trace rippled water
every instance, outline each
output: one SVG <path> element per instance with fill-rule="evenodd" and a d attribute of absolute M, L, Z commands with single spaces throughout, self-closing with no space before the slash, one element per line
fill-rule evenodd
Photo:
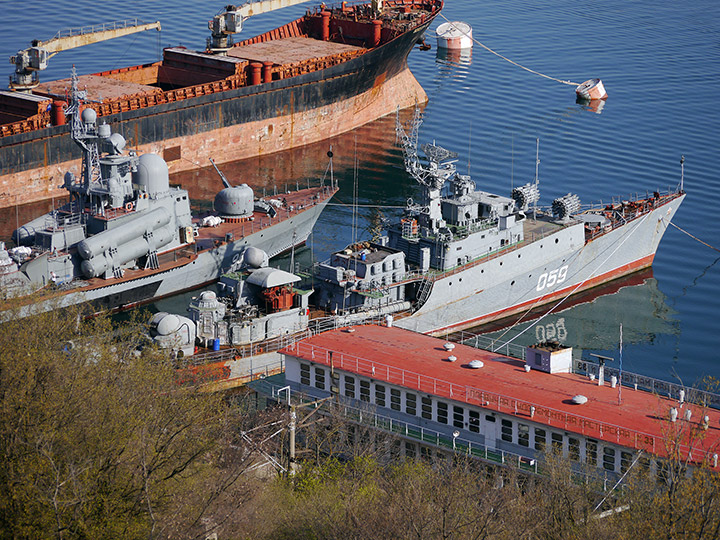
<path fill-rule="evenodd" d="M 430 96 L 420 137 L 459 152 L 458 169 L 469 170 L 479 187 L 502 194 L 534 177 L 536 138 L 540 141 L 539 175 L 542 201 L 548 205 L 554 198 L 571 191 L 587 202 L 677 185 L 680 179 L 680 156 L 685 155 L 685 185 L 688 195 L 673 222 L 704 241 L 720 248 L 720 224 L 716 217 L 720 184 L 720 123 L 715 101 L 720 75 L 720 9 L 715 0 L 680 3 L 667 0 L 618 1 L 538 0 L 472 1 L 447 0 L 443 15 L 471 24 L 475 39 L 514 61 L 552 77 L 577 83 L 599 76 L 610 96 L 599 114 L 575 102 L 574 88 L 527 72 L 476 46 L 470 55 L 457 59 L 438 54 L 432 34 L 427 35 L 432 51 L 412 51 L 408 65 Z M 555 335 L 583 350 L 618 357 L 619 326 L 624 325 L 623 368 L 663 378 L 679 377 L 688 384 L 705 375 L 719 376 L 716 351 L 720 332 L 720 267 L 717 253 L 671 227 L 660 245 L 651 276 L 640 286 L 631 281 L 619 290 L 545 318 L 527 331 L 523 325 L 493 333 L 505 339 L 524 331 L 518 343 Z M 357 178 L 360 205 L 399 206 L 418 191 L 402 171 L 400 154 L 394 147 L 393 118 L 383 119 L 327 143 L 233 167 L 231 176 L 259 187 L 290 183 L 323 174 L 327 164 L 325 153 L 332 142 L 341 192 L 322 215 L 309 246 L 295 254 L 298 259 L 322 258 L 347 244 L 355 234 L 362 238 L 378 213 L 365 206 L 358 208 L 358 227 L 353 233 L 352 193 Z M 163 33 L 149 32 L 58 54 L 43 75 L 47 79 L 68 77 L 72 63 L 83 73 L 157 60 L 162 46 L 182 44 L 201 49 L 208 34 L 206 23 L 222 5 L 184 1 L 130 0 L 112 6 L 128 10 L 108 17 L 104 4 L 82 0 L 52 4 L 30 0 L 9 2 L 0 26 L 0 58 L 27 46 L 32 38 L 48 39 L 57 29 L 130 17 L 162 21 Z M 307 8 L 301 5 L 247 21 L 244 36 L 250 36 L 296 17 Z M 178 179 L 199 198 L 210 198 L 218 179 L 209 170 Z M 185 297 L 155 307 L 183 310 Z M 396 208 L 382 208 L 384 217 L 397 216 Z M 47 13 L 43 26 L 38 26 L 38 13 Z"/>

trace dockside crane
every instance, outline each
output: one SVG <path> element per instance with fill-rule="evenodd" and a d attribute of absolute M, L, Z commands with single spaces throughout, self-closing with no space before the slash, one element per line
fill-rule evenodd
<path fill-rule="evenodd" d="M 39 71 L 46 69 L 50 58 L 62 51 L 82 46 L 153 29 L 161 30 L 160 22 L 145 23 L 136 19 L 129 19 L 125 20 L 59 31 L 53 38 L 45 41 L 33 40 L 31 46 L 24 50 L 18 51 L 17 55 L 10 57 L 10 63 L 15 64 L 15 73 L 10 76 L 9 88 L 14 91 L 29 92 L 39 84 Z"/>

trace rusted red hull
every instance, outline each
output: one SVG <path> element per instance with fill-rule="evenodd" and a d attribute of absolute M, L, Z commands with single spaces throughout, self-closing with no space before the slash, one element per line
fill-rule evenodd
<path fill-rule="evenodd" d="M 140 153 L 153 152 L 164 156 L 173 174 L 206 166 L 210 157 L 221 164 L 302 146 L 345 132 L 385 115 L 428 98 L 407 67 L 407 55 L 442 7 L 442 0 L 397 0 L 388 9 L 404 15 L 383 25 L 380 44 L 371 43 L 378 38 L 371 20 L 362 20 L 360 8 L 332 10 L 328 43 L 315 38 L 322 32 L 320 12 L 311 13 L 278 29 L 239 44 L 228 56 L 220 58 L 175 48 L 166 50 L 164 62 L 87 76 L 90 93 L 94 83 L 108 96 L 107 80 L 123 82 L 102 104 L 93 104 L 102 120 L 114 126 Z M 61 196 L 59 186 L 66 171 L 79 172 L 79 160 L 66 126 L 41 127 L 51 122 L 50 110 L 28 117 L 34 121 L 0 125 L 0 208 Z M 172 79 L 190 86 L 166 91 Z M 305 55 L 292 55 L 300 43 L 306 45 Z M 257 65 L 261 57 L 269 58 L 258 74 Z M 50 82 L 44 88 L 48 95 L 56 91 Z"/>

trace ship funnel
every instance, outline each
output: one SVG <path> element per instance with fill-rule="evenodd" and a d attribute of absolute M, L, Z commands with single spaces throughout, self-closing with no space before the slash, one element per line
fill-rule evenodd
<path fill-rule="evenodd" d="M 563 220 L 568 219 L 571 215 L 579 212 L 580 208 L 580 200 L 578 196 L 573 194 L 568 193 L 567 195 L 556 199 L 552 202 L 552 212 L 558 219 Z"/>

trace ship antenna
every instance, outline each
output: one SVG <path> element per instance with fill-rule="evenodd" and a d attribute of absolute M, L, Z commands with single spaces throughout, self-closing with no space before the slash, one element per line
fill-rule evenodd
<path fill-rule="evenodd" d="M 537 189 L 539 185 L 539 166 L 540 162 L 539 157 L 539 138 L 536 138 L 536 146 L 535 181 L 535 185 Z M 534 202 L 533 215 L 533 219 L 536 219 L 537 209 L 537 198 Z"/>
<path fill-rule="evenodd" d="M 471 122 L 469 129 L 469 133 L 468 152 L 468 160 L 467 171 L 467 175 L 470 176 L 471 158 L 471 144 L 472 128 L 472 124 Z"/>
<path fill-rule="evenodd" d="M 514 190 L 514 133 L 511 133 L 511 192 L 513 188 Z"/>
<path fill-rule="evenodd" d="M 681 155 L 680 163 L 681 165 L 681 173 L 680 192 L 684 192 L 684 162 L 685 160 L 684 155 Z"/>
<path fill-rule="evenodd" d="M 222 173 L 216 165 L 213 159 L 209 158 L 213 166 L 221 178 L 223 183 L 226 188 L 230 188 L 231 186 L 224 174 Z"/>

